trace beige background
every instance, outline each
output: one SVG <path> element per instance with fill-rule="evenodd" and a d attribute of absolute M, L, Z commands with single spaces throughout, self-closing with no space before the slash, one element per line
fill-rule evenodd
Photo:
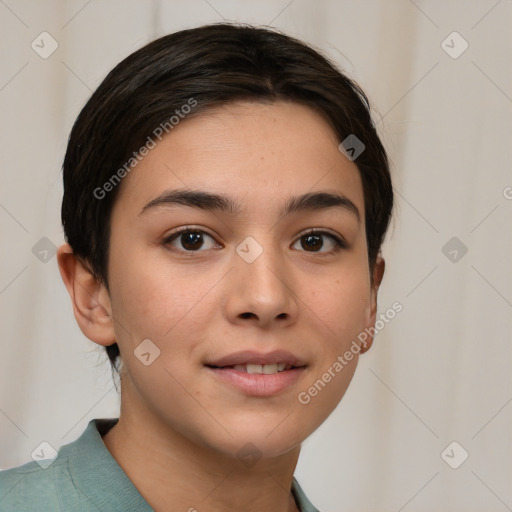
<path fill-rule="evenodd" d="M 251 2 L 231 0 L 151 1 L 54 1 L 0 0 L 0 137 L 1 151 L 0 228 L 2 235 L 0 275 L 0 467 L 4 469 L 32 460 L 30 454 L 44 439 L 57 448 L 79 437 L 90 418 L 117 416 L 118 400 L 103 353 L 78 330 L 52 252 L 40 253 L 63 241 L 59 215 L 62 190 L 60 169 L 70 128 L 81 107 L 108 71 L 125 56 L 156 37 L 183 28 L 227 19 L 275 26 L 321 47 L 364 87 L 378 110 L 376 118 L 392 159 L 397 205 L 393 227 L 385 247 L 387 270 L 380 297 L 381 312 L 400 300 L 404 309 L 379 335 L 373 348 L 361 358 L 356 376 L 341 404 L 324 425 L 305 443 L 296 475 L 313 503 L 322 511 L 512 511 L 512 349 L 512 228 L 512 75 L 511 0 L 363 0 L 333 1 L 282 0 Z M 44 60 L 30 46 L 45 30 L 59 43 L 56 51 Z M 465 449 L 470 458 L 453 470 L 440 455 L 453 440 L 460 444 L 444 456 L 454 466 Z M 453 236 L 459 245 L 442 249 Z M 468 250 L 462 258 L 461 242 Z"/>

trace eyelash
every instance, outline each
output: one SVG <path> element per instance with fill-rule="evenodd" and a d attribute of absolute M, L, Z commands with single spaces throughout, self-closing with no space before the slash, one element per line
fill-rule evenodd
<path fill-rule="evenodd" d="M 304 233 L 297 238 L 293 245 L 299 241 L 302 238 L 309 235 L 324 235 L 332 239 L 334 243 L 334 248 L 329 251 L 324 252 L 314 251 L 301 251 L 308 253 L 316 254 L 320 256 L 328 256 L 339 252 L 344 249 L 348 249 L 348 244 L 341 238 L 329 232 L 319 229 L 312 229 Z M 203 230 L 189 226 L 185 226 L 180 228 L 179 228 L 163 240 L 163 245 L 168 246 L 181 235 L 185 233 L 193 233 L 206 235 L 214 240 L 212 236 Z M 205 252 L 200 250 L 194 251 L 190 251 L 178 249 L 174 249 L 181 253 L 192 254 L 199 252 Z"/>

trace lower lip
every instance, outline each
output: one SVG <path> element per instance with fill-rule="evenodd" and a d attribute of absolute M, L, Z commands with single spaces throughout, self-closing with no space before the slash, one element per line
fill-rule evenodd
<path fill-rule="evenodd" d="M 292 386 L 299 380 L 303 373 L 306 367 L 301 367 L 272 374 L 251 374 L 239 371 L 232 368 L 224 368 L 226 369 L 208 367 L 215 375 L 223 381 L 235 387 L 248 395 L 255 396 L 269 396 L 277 394 Z"/>

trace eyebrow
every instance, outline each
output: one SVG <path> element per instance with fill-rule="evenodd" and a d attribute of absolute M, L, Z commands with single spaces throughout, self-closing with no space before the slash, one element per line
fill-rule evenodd
<path fill-rule="evenodd" d="M 239 214 L 242 210 L 241 206 L 228 196 L 221 194 L 212 193 L 200 190 L 184 189 L 175 189 L 163 193 L 145 205 L 142 209 L 139 215 L 157 206 L 171 206 L 178 205 L 202 209 L 212 211 L 220 211 L 232 214 Z M 340 208 L 354 215 L 360 224 L 361 216 L 359 211 L 355 204 L 348 198 L 341 194 L 335 194 L 328 192 L 311 192 L 305 194 L 289 198 L 285 203 L 280 213 L 283 216 L 293 213 L 304 211 L 317 211 L 332 208 Z"/>

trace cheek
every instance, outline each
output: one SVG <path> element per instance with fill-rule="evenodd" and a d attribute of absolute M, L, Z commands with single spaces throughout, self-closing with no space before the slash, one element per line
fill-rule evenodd
<path fill-rule="evenodd" d="M 370 308 L 370 289 L 365 267 L 352 266 L 350 270 L 342 271 L 321 290 L 316 290 L 308 301 L 312 308 L 318 329 L 323 329 L 319 339 L 318 364 L 313 368 L 306 387 L 298 397 L 298 402 L 308 408 L 314 417 L 325 419 L 339 403 L 347 389 L 355 372 L 359 355 L 360 343 L 358 337 L 368 324 Z"/>
<path fill-rule="evenodd" d="M 299 409 L 304 417 L 310 418 L 310 432 L 314 431 L 332 412 L 338 405 L 342 399 L 352 379 L 356 369 L 357 363 L 357 355 L 350 362 L 343 364 L 335 357 L 331 359 L 311 376 L 310 380 L 304 388 L 299 391 L 296 398 L 299 405 Z"/>
<path fill-rule="evenodd" d="M 209 299 L 209 291 L 222 276 L 219 272 L 200 272 L 192 266 L 182 265 L 178 266 L 169 264 L 164 255 L 150 260 L 148 255 L 132 253 L 129 260 L 125 259 L 111 274 L 111 297 L 113 313 L 120 328 L 116 329 L 123 343 L 129 337 L 131 345 L 136 344 L 147 338 L 152 339 L 163 351 L 171 340 L 186 337 L 189 351 L 199 337 L 194 334 L 204 325 L 200 315 Z"/>
<path fill-rule="evenodd" d="M 321 349 L 317 351 L 318 359 L 305 385 L 297 396 L 297 401 L 307 417 L 315 419 L 311 423 L 311 432 L 328 417 L 342 399 L 354 375 L 358 362 L 360 342 L 357 338 L 367 325 L 369 310 L 369 296 L 368 287 L 360 283 L 365 281 L 353 274 L 334 280 L 328 291 L 322 294 L 315 293 L 310 302 L 315 305 L 315 315 L 319 320 L 317 322 L 318 328 L 323 329 L 323 334 L 319 337 L 318 344 Z"/>
<path fill-rule="evenodd" d="M 333 344 L 339 348 L 355 337 L 365 328 L 369 319 L 370 305 L 370 291 L 369 282 L 363 267 L 361 270 L 354 269 L 344 272 L 342 271 L 323 288 L 310 294 L 309 305 L 326 328 L 327 339 L 331 340 Z"/>

